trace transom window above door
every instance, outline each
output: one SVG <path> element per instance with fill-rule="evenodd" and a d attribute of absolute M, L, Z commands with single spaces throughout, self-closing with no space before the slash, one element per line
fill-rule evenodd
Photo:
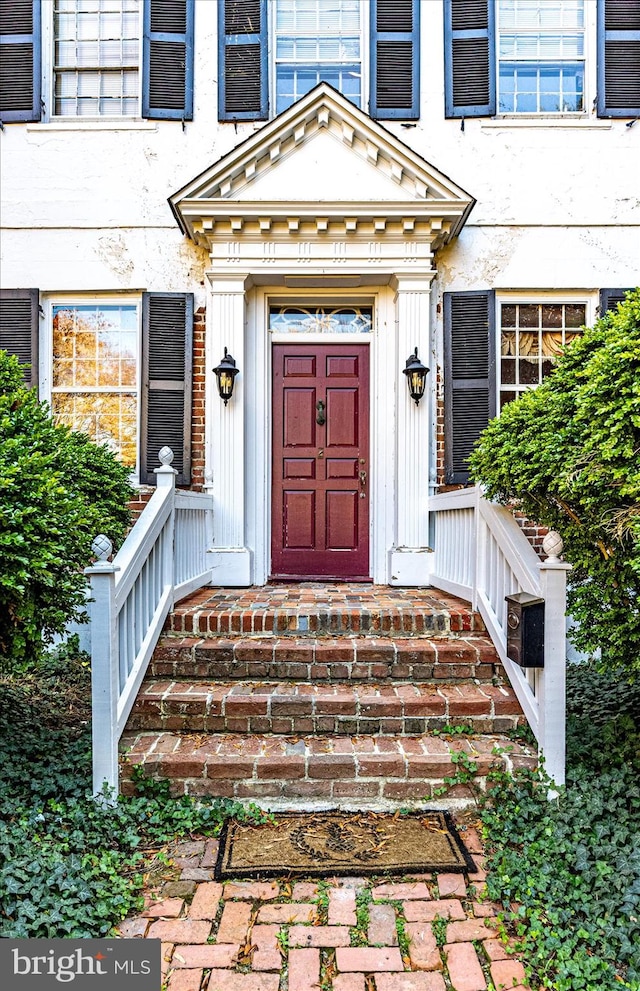
<path fill-rule="evenodd" d="M 275 333 L 308 334 L 324 333 L 328 334 L 341 333 L 371 333 L 373 312 L 371 307 L 337 306 L 317 306 L 305 307 L 293 305 L 283 305 L 281 306 L 271 306 L 269 312 L 269 331 Z"/>
<path fill-rule="evenodd" d="M 584 0 L 498 0 L 498 113 L 541 113 L 580 112 L 584 111 L 585 42 Z"/>

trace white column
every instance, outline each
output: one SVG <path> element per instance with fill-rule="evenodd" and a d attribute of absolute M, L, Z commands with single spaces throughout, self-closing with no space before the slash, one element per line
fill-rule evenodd
<path fill-rule="evenodd" d="M 217 275 L 208 272 L 210 287 L 207 310 L 207 344 L 206 349 L 207 371 L 206 408 L 207 450 L 205 471 L 206 487 L 214 496 L 214 541 L 210 556 L 213 585 L 247 586 L 251 584 L 251 554 L 246 546 L 245 431 L 244 381 L 246 369 L 245 346 L 245 299 L 246 273 Z M 223 358 L 225 346 L 240 370 L 235 380 L 233 395 L 226 407 L 219 397 L 213 370 Z"/>
<path fill-rule="evenodd" d="M 430 438 L 430 403 L 428 394 L 433 386 L 434 368 L 428 374 L 425 396 L 418 406 L 411 400 L 403 371 L 407 359 L 418 347 L 418 356 L 425 365 L 430 366 L 430 290 L 435 271 L 417 274 L 397 275 L 394 280 L 397 329 L 397 420 L 396 491 L 396 530 L 395 541 L 390 556 L 390 583 L 395 585 L 422 586 L 428 584 L 431 567 L 429 555 L 428 536 L 429 450 Z"/>

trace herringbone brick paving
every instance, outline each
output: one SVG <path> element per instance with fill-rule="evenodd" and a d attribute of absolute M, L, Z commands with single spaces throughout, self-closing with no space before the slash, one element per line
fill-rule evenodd
<path fill-rule="evenodd" d="M 475 829 L 460 822 L 461 833 L 477 864 L 476 874 L 427 874 L 403 878 L 334 878 L 321 882 L 310 880 L 229 881 L 221 884 L 212 879 L 218 841 L 203 838 L 175 844 L 160 882 L 148 886 L 142 913 L 123 922 L 118 931 L 122 937 L 159 938 L 162 942 L 163 989 L 167 991 L 484 991 L 489 988 L 526 991 L 524 968 L 516 953 L 502 942 L 495 920 L 500 907 L 486 900 L 481 840 Z"/>

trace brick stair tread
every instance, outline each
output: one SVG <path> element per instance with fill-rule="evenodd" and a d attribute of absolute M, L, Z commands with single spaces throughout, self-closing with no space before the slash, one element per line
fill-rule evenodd
<path fill-rule="evenodd" d="M 265 636 L 210 637 L 165 633 L 158 642 L 149 671 L 155 677 L 192 678 L 299 680 L 315 683 L 320 680 L 345 681 L 373 681 L 390 678 L 408 681 L 443 681 L 470 680 L 489 681 L 502 674 L 502 667 L 492 642 L 486 635 L 470 633 L 464 636 L 450 637 L 415 636 L 411 637 L 346 636 L 327 638 L 312 635 L 291 637 Z"/>
<path fill-rule="evenodd" d="M 513 690 L 507 685 L 474 684 L 448 685 L 400 684 L 377 685 L 345 683 L 341 684 L 316 684 L 273 682 L 233 682 L 179 681 L 146 679 L 134 705 L 128 724 L 130 729 L 218 732 L 266 732 L 279 734 L 329 732 L 350 734 L 375 733 L 412 735 L 452 724 L 467 723 L 480 732 L 504 732 L 517 726 L 522 719 L 522 710 Z"/>
<path fill-rule="evenodd" d="M 313 587 L 303 583 L 294 586 L 268 586 L 245 589 L 202 589 L 178 604 L 168 619 L 166 628 L 175 632 L 217 635 L 221 634 L 274 633 L 282 636 L 306 634 L 375 633 L 379 635 L 418 635 L 426 632 L 441 633 L 485 630 L 479 615 L 463 600 L 431 588 L 407 589 L 359 584 Z"/>
<path fill-rule="evenodd" d="M 481 777 L 492 767 L 534 766 L 536 758 L 530 748 L 501 734 L 486 734 L 460 738 L 427 735 L 412 737 L 358 736 L 351 737 L 321 736 L 288 737 L 261 735 L 141 732 L 124 734 L 121 742 L 124 791 L 128 790 L 129 768 L 143 764 L 147 773 L 171 779 L 174 794 L 215 795 L 239 798 L 269 799 L 290 804 L 296 801 L 369 801 L 375 804 L 430 798 L 437 783 L 456 769 L 453 755 L 463 750 L 474 762 Z"/>

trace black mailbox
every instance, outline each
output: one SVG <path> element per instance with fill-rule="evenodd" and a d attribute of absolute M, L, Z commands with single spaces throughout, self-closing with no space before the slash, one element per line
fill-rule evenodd
<path fill-rule="evenodd" d="M 544 668 L 544 599 L 531 594 L 522 592 L 505 597 L 507 604 L 507 656 L 523 668 Z"/>

